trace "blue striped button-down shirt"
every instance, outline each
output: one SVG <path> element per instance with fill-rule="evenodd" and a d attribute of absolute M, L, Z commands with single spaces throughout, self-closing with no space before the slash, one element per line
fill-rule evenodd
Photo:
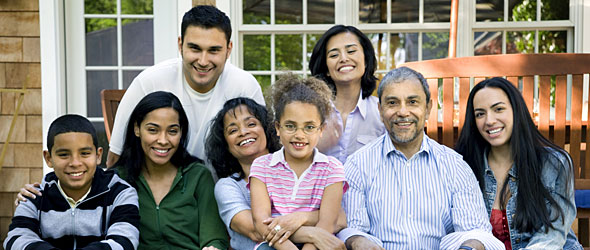
<path fill-rule="evenodd" d="M 455 151 L 438 143 L 424 135 L 420 150 L 409 159 L 396 149 L 387 133 L 350 156 L 345 165 L 346 177 L 350 186 L 344 197 L 344 204 L 349 228 L 342 231 L 338 236 L 344 240 L 361 232 L 370 234 L 381 240 L 385 249 L 457 249 L 461 243 L 469 239 L 476 239 L 483 243 L 487 249 L 504 249 L 504 245 L 491 234 L 491 228 L 479 186 L 470 168 Z"/>

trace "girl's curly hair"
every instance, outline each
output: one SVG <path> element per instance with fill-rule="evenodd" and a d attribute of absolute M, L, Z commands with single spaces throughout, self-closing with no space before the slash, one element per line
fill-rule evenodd
<path fill-rule="evenodd" d="M 315 77 L 311 77 L 303 79 L 293 74 L 286 74 L 271 86 L 271 96 L 270 100 L 274 113 L 274 119 L 277 123 L 282 116 L 286 105 L 295 102 L 299 102 L 311 104 L 317 107 L 322 123 L 323 123 L 332 111 L 332 104 L 331 102 L 333 98 L 332 91 L 325 82 Z"/>

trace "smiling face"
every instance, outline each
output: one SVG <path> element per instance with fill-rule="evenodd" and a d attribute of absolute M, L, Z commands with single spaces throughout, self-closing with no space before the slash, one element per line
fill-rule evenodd
<path fill-rule="evenodd" d="M 51 152 L 43 151 L 44 158 L 48 166 L 52 168 L 60 181 L 60 186 L 67 195 L 75 200 L 79 200 L 90 188 L 96 170 L 96 166 L 100 164 L 102 153 L 102 148 L 96 149 L 93 143 L 92 137 L 89 133 L 76 132 L 60 133 L 54 137 L 54 143 Z"/>
<path fill-rule="evenodd" d="M 277 133 L 284 148 L 286 161 L 291 163 L 292 162 L 312 162 L 313 150 L 321 137 L 323 128 L 319 111 L 315 105 L 296 101 L 288 104 L 284 108 L 282 116 L 278 124 L 275 124 Z M 309 134 L 305 133 L 303 129 L 314 130 L 313 127 L 316 127 L 315 131 Z M 297 129 L 293 132 L 287 131 L 287 127 L 294 127 Z"/>
<path fill-rule="evenodd" d="M 188 26 L 185 32 L 184 42 L 179 38 L 178 43 L 179 49 L 181 53 L 183 62 L 183 73 L 186 80 L 191 87 L 196 91 L 201 93 L 205 93 L 212 89 L 215 85 L 224 68 L 225 63 L 231 52 L 232 43 L 227 41 L 225 34 L 220 28 L 205 28 L 197 26 Z"/>
<path fill-rule="evenodd" d="M 509 145 L 513 127 L 513 110 L 509 99 L 505 92 L 499 88 L 493 87 L 485 87 L 477 92 L 474 96 L 473 102 L 475 119 L 478 130 L 484 139 L 493 147 L 499 147 Z"/>
<path fill-rule="evenodd" d="M 336 85 L 350 83 L 360 85 L 362 77 L 365 71 L 365 62 L 363 48 L 360 43 L 357 36 L 352 33 L 345 32 L 332 36 L 327 43 L 326 48 L 326 65 L 328 69 L 328 73 L 330 77 Z"/>
<path fill-rule="evenodd" d="M 146 165 L 148 167 L 160 167 L 170 164 L 170 160 L 178 148 L 182 133 L 179 123 L 179 116 L 177 111 L 170 107 L 156 109 L 148 113 L 140 124 L 135 124 L 134 131 L 136 136 L 140 139 L 142 148 L 144 152 Z"/>
<path fill-rule="evenodd" d="M 261 123 L 254 115 L 250 113 L 245 105 L 241 105 L 227 112 L 224 116 L 224 136 L 227 143 L 229 152 L 241 163 L 250 164 L 256 158 L 269 152 L 266 147 L 267 143 L 265 131 Z"/>
<path fill-rule="evenodd" d="M 432 104 L 426 98 L 423 87 L 418 81 L 412 80 L 408 80 L 398 83 L 391 83 L 384 88 L 379 105 L 380 114 L 383 122 L 388 131 L 393 143 L 396 147 L 403 147 L 407 145 L 412 145 L 422 142 L 425 120 L 430 111 Z"/>

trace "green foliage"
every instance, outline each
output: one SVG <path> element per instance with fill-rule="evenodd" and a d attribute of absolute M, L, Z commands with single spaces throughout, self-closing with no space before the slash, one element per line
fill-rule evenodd
<path fill-rule="evenodd" d="M 245 70 L 270 70 L 270 35 L 243 35 L 243 61 Z"/>
<path fill-rule="evenodd" d="M 121 12 L 124 14 L 152 14 L 153 12 L 153 0 L 122 0 L 121 3 Z"/>
<path fill-rule="evenodd" d="M 275 45 L 276 63 L 275 67 L 279 70 L 301 70 L 305 68 L 302 64 L 302 35 L 275 35 Z"/>
<path fill-rule="evenodd" d="M 537 0 L 522 0 L 522 2 L 521 3 L 516 5 L 512 10 L 512 21 L 535 21 L 536 19 L 536 8 Z"/>
<path fill-rule="evenodd" d="M 121 0 L 121 10 L 122 14 L 153 14 L 153 0 Z M 116 0 L 85 0 L 85 14 L 116 14 Z M 116 27 L 117 23 L 116 19 L 112 18 L 89 18 L 85 20 L 86 22 L 86 33 L 106 29 L 112 27 Z M 137 21 L 137 19 L 122 19 L 122 25 Z"/>
<path fill-rule="evenodd" d="M 269 88 L 271 85 L 271 76 L 267 75 L 254 75 L 254 76 L 260 85 L 262 89 L 263 93 L 269 93 Z"/>
<path fill-rule="evenodd" d="M 268 15 L 257 15 L 256 13 L 252 12 L 248 12 L 244 11 L 243 14 L 243 23 L 246 24 L 270 24 L 270 16 Z"/>
<path fill-rule="evenodd" d="M 448 54 L 449 33 L 445 32 L 441 33 L 440 31 L 436 33 L 423 33 L 423 42 L 422 47 L 423 51 L 429 51 L 434 52 L 433 57 L 429 58 L 423 58 L 423 60 L 443 58 L 447 56 Z"/>
<path fill-rule="evenodd" d="M 538 53 L 561 53 L 566 52 L 567 31 L 538 31 Z M 565 20 L 569 19 L 569 5 L 567 1 L 559 0 L 542 0 L 541 11 L 543 20 Z M 512 9 L 513 21 L 531 21 L 536 20 L 537 0 L 524 0 Z M 522 32 L 509 32 L 509 36 L 512 35 L 514 42 L 518 51 L 522 53 L 534 53 L 535 31 L 524 31 Z M 551 106 L 555 107 L 555 76 L 551 77 L 551 88 L 550 92 Z"/>

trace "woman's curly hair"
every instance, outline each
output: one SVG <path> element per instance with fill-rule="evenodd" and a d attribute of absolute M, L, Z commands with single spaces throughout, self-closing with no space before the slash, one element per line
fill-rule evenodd
<path fill-rule="evenodd" d="M 226 114 L 235 114 L 235 110 L 242 105 L 246 107 L 249 113 L 253 115 L 261 124 L 265 132 L 266 140 L 266 147 L 270 153 L 277 151 L 280 147 L 278 139 L 276 135 L 275 129 L 265 107 L 248 98 L 242 97 L 227 100 L 222 108 L 211 121 L 210 131 L 206 140 L 205 149 L 208 160 L 212 165 L 216 172 L 218 178 L 230 177 L 236 173 L 239 174 L 238 180 L 246 177 L 237 159 L 230 153 L 227 142 L 224 135 L 224 118 Z"/>

